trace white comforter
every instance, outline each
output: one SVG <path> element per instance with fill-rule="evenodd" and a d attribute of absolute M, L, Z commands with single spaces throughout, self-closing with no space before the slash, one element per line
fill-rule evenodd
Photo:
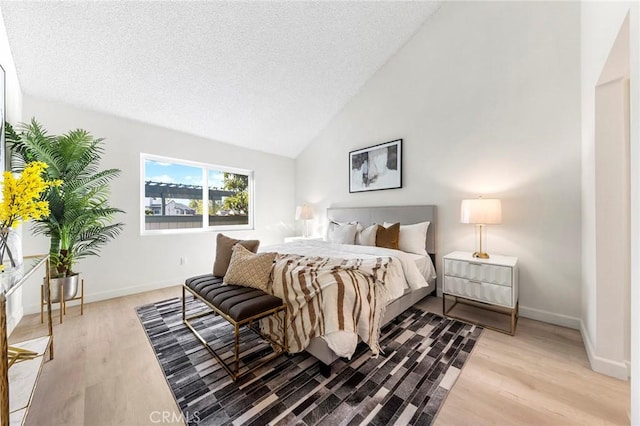
<path fill-rule="evenodd" d="M 277 245 L 273 245 L 261 248 L 262 252 L 268 251 L 286 254 L 297 254 L 307 256 L 316 256 L 336 258 L 362 258 L 391 257 L 393 260 L 388 271 L 389 275 L 385 283 L 388 290 L 390 298 L 387 303 L 403 295 L 406 288 L 415 289 L 429 286 L 429 282 L 433 282 L 436 277 L 435 269 L 429 257 L 407 253 L 397 250 L 368 246 L 339 244 L 316 240 L 307 240 Z"/>

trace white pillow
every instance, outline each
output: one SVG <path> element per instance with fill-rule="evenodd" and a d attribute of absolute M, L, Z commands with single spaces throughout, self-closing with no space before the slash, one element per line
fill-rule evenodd
<path fill-rule="evenodd" d="M 325 233 L 324 240 L 328 242 L 330 241 L 330 234 L 338 227 L 349 223 L 347 222 L 339 222 L 334 220 L 330 220 Z M 357 222 L 352 222 L 353 225 Z"/>
<path fill-rule="evenodd" d="M 362 224 L 358 223 L 357 227 L 357 231 L 355 239 L 355 243 L 358 245 L 369 246 L 376 246 L 376 235 L 377 229 L 379 225 L 375 224 L 365 228 Z"/>
<path fill-rule="evenodd" d="M 404 252 L 413 253 L 426 256 L 428 254 L 425 248 L 427 232 L 430 222 L 428 221 L 410 225 L 400 225 L 399 242 L 399 249 Z M 394 223 L 385 222 L 383 226 L 388 227 Z"/>
<path fill-rule="evenodd" d="M 330 220 L 326 229 L 326 231 L 324 237 L 324 241 L 330 241 L 330 235 L 333 230 L 337 227 L 337 226 L 345 224 L 343 223 L 338 222 L 331 220 Z"/>
<path fill-rule="evenodd" d="M 355 238 L 357 230 L 357 224 L 335 224 L 332 230 L 330 227 L 328 234 L 328 241 L 335 243 L 346 244 L 355 244 Z"/>

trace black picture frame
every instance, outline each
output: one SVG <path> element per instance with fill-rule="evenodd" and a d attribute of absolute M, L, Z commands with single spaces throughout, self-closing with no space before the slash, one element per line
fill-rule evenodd
<path fill-rule="evenodd" d="M 402 147 L 403 139 L 398 139 L 387 142 L 352 151 L 349 154 L 349 192 L 351 193 L 393 189 L 402 188 Z"/>

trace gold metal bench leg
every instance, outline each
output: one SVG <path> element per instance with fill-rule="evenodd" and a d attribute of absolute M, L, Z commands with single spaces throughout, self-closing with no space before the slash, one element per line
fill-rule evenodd
<path fill-rule="evenodd" d="M 183 322 L 185 322 L 186 316 L 186 293 L 184 285 L 182 288 L 182 318 Z"/>
<path fill-rule="evenodd" d="M 289 352 L 288 347 L 288 343 L 287 330 L 286 326 L 288 317 L 288 309 L 284 309 L 284 317 L 282 325 L 283 329 L 283 342 L 284 350 L 287 354 Z"/>
<path fill-rule="evenodd" d="M 240 334 L 239 327 L 239 326 L 236 322 L 234 325 L 234 332 L 235 336 L 234 337 L 235 367 L 235 376 L 237 377 L 240 369 L 239 364 L 239 332 Z"/>

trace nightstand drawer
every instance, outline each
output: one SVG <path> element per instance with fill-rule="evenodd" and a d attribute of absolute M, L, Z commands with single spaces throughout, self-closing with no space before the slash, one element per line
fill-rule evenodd
<path fill-rule="evenodd" d="M 473 262 L 449 259 L 444 259 L 444 275 L 454 277 L 460 278 L 503 286 L 511 287 L 513 283 L 512 273 L 513 269 L 509 267 L 477 262 Z"/>
<path fill-rule="evenodd" d="M 448 294 L 461 297 L 511 308 L 514 308 L 512 289 L 511 287 L 461 278 L 449 276 L 444 276 L 444 287 L 443 291 Z"/>

